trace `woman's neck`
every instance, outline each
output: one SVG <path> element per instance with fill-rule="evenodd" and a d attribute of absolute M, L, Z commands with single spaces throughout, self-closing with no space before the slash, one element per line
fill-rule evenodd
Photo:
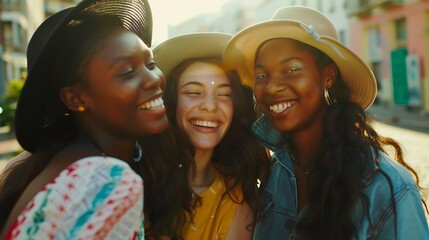
<path fill-rule="evenodd" d="M 196 168 L 194 174 L 196 175 L 191 176 L 191 186 L 195 193 L 199 193 L 209 188 L 213 182 L 215 178 L 215 170 L 211 161 L 213 152 L 211 149 L 210 151 L 204 150 L 196 150 L 194 158 Z"/>
<path fill-rule="evenodd" d="M 311 169 L 314 165 L 314 161 L 319 155 L 322 148 L 322 137 L 323 131 L 320 124 L 319 126 L 314 126 L 308 130 L 295 133 L 291 134 L 290 143 L 290 147 L 291 145 L 293 151 L 297 158 L 299 158 L 300 163 L 303 167 L 307 169 Z"/>
<path fill-rule="evenodd" d="M 96 150 L 100 151 L 102 155 L 113 157 L 120 159 L 129 163 L 132 161 L 134 153 L 136 141 L 113 138 L 105 134 L 99 134 L 91 133 L 91 135 L 87 134 L 83 134 L 78 141 L 82 141 L 83 143 L 87 143 L 94 146 Z"/>

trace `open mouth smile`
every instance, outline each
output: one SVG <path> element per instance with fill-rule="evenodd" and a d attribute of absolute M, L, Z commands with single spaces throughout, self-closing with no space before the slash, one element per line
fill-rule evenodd
<path fill-rule="evenodd" d="M 140 110 L 146 110 L 159 109 L 164 107 L 164 102 L 162 98 L 160 97 L 157 98 L 147 102 L 145 102 L 139 105 L 138 108 Z"/>
<path fill-rule="evenodd" d="M 219 126 L 219 123 L 216 121 L 197 120 L 191 120 L 191 123 L 192 125 L 202 127 L 215 128 Z"/>
<path fill-rule="evenodd" d="M 276 113 L 279 113 L 284 111 L 294 105 L 296 103 L 293 101 L 289 102 L 285 102 L 277 104 L 271 105 L 269 107 L 270 111 L 272 111 Z"/>

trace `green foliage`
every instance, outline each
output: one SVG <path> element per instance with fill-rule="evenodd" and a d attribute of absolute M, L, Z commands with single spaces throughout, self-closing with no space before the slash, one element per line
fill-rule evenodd
<path fill-rule="evenodd" d="M 0 115 L 0 121 L 2 125 L 10 126 L 11 130 L 14 128 L 15 110 L 16 112 L 17 103 L 21 90 L 24 84 L 24 80 L 10 80 L 6 88 L 6 92 L 2 100 L 1 98 L 1 103 L 0 105 L 3 109 L 3 111 Z"/>

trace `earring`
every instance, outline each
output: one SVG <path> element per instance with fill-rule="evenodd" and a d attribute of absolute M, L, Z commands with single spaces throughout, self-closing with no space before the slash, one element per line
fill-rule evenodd
<path fill-rule="evenodd" d="M 256 101 L 254 104 L 254 111 L 258 116 L 262 114 L 262 110 L 260 106 Z"/>
<path fill-rule="evenodd" d="M 328 106 L 331 106 L 335 104 L 336 102 L 337 104 L 337 100 L 336 99 L 332 100 L 330 95 L 329 94 L 328 88 L 324 88 L 326 89 L 323 92 L 323 94 L 325 97 L 326 104 L 328 104 Z"/>
<path fill-rule="evenodd" d="M 135 151 L 133 159 L 133 161 L 137 163 L 140 162 L 143 155 L 143 150 L 141 146 L 138 142 L 136 142 L 135 147 L 136 148 Z"/>
<path fill-rule="evenodd" d="M 324 97 L 327 104 L 327 105 L 331 106 L 333 103 L 329 94 L 328 88 L 325 88 L 324 91 Z"/>
<path fill-rule="evenodd" d="M 85 111 L 85 107 L 81 106 L 80 107 L 79 105 L 77 110 L 80 112 L 84 112 Z"/>

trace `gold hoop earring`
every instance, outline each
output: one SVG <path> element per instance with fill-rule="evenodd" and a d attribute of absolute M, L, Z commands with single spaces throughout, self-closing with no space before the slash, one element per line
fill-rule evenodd
<path fill-rule="evenodd" d="M 79 105 L 77 110 L 80 112 L 84 112 L 85 111 L 85 107 L 81 106 L 80 107 Z"/>

